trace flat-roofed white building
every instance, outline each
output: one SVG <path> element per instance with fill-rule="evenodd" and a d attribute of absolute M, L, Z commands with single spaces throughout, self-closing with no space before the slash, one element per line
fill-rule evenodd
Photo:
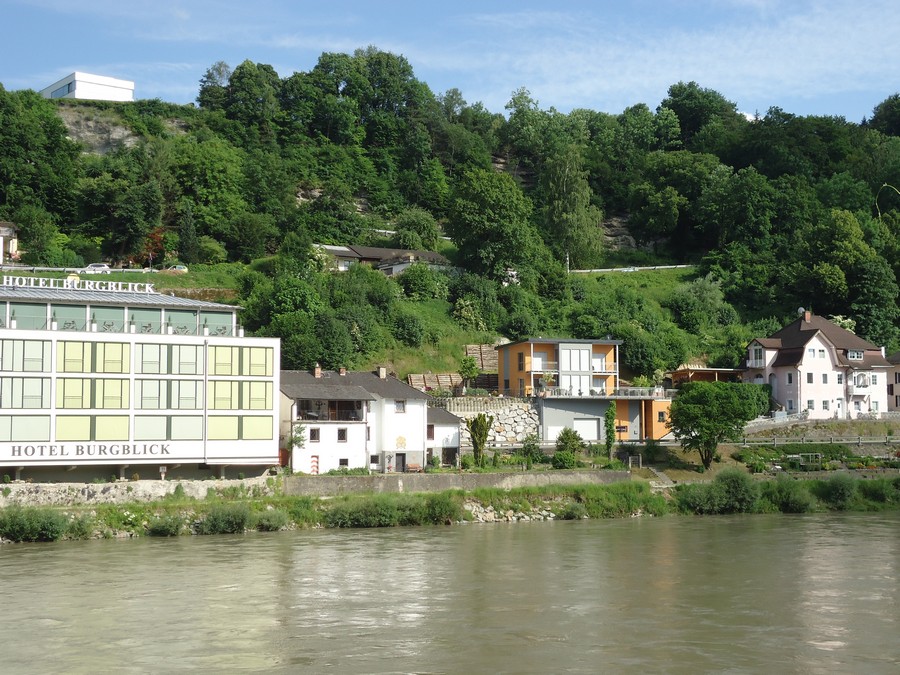
<path fill-rule="evenodd" d="M 54 99 L 60 98 L 125 102 L 130 102 L 134 100 L 134 82 L 110 77 L 80 72 L 76 71 L 40 91 L 42 97 Z"/>
<path fill-rule="evenodd" d="M 278 463 L 278 397 L 280 378 L 279 339 L 244 337 L 235 306 L 176 297 L 156 292 L 151 283 L 3 276 L 0 280 L 0 473 L 17 478 L 84 479 L 92 475 L 147 478 L 182 477 L 262 472 Z"/>

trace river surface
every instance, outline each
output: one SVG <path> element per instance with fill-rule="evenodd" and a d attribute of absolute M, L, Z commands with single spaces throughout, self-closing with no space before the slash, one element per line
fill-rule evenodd
<path fill-rule="evenodd" d="M 471 525 L 381 530 L 322 530 L 246 535 L 0 545 L 0 673 L 166 673 L 171 672 L 390 673 L 900 673 L 900 513 L 784 516 L 634 518 L 625 520 Z"/>

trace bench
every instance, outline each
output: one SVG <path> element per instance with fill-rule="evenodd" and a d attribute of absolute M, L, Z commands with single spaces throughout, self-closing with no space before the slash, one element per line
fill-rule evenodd
<path fill-rule="evenodd" d="M 406 466 L 406 472 L 413 473 L 422 473 L 424 468 L 419 464 L 411 463 Z"/>

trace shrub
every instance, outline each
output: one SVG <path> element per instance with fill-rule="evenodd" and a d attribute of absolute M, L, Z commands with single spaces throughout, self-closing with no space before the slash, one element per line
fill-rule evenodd
<path fill-rule="evenodd" d="M 454 499 L 451 493 L 443 492 L 444 493 L 431 494 L 427 495 L 425 499 L 428 517 L 428 522 L 435 524 L 449 524 L 458 521 L 462 519 L 462 509 L 458 501 Z"/>
<path fill-rule="evenodd" d="M 67 518 L 61 513 L 52 509 L 11 506 L 0 511 L 0 536 L 15 542 L 30 542 L 53 541 L 59 540 L 65 532 L 68 524 Z"/>
<path fill-rule="evenodd" d="M 269 532 L 277 531 L 286 527 L 289 520 L 289 516 L 285 511 L 278 509 L 267 509 L 267 510 L 257 513 L 253 519 L 254 526 L 258 531 Z"/>
<path fill-rule="evenodd" d="M 387 527 L 399 525 L 399 515 L 395 504 L 388 495 L 377 495 L 372 497 L 360 498 L 333 503 L 324 514 L 324 521 L 327 527 L 352 528 L 364 528 Z"/>
<path fill-rule="evenodd" d="M 586 518 L 588 517 L 587 509 L 584 504 L 576 502 L 567 504 L 561 509 L 556 514 L 557 519 L 564 520 L 576 520 Z"/>
<path fill-rule="evenodd" d="M 573 452 L 562 450 L 564 451 L 557 450 L 553 456 L 551 462 L 553 469 L 574 469 L 577 465 L 577 460 L 575 455 Z"/>
<path fill-rule="evenodd" d="M 873 502 L 888 503 L 894 500 L 899 495 L 895 490 L 892 482 L 886 479 L 861 480 L 858 484 L 860 494 L 866 499 Z"/>
<path fill-rule="evenodd" d="M 758 486 L 749 475 L 738 469 L 725 469 L 715 477 L 713 482 L 715 489 L 719 490 L 719 513 L 740 513 L 752 511 L 758 498 Z"/>
<path fill-rule="evenodd" d="M 438 454 L 433 454 L 428 461 L 428 465 L 432 468 L 436 469 L 441 467 L 441 458 Z"/>
<path fill-rule="evenodd" d="M 720 513 L 719 492 L 713 488 L 713 484 L 696 483 L 679 485 L 675 488 L 675 499 L 678 510 L 684 513 L 705 514 Z"/>
<path fill-rule="evenodd" d="M 198 534 L 204 535 L 213 534 L 228 534 L 243 533 L 248 526 L 250 519 L 250 510 L 248 505 L 241 503 L 214 505 L 198 526 Z"/>
<path fill-rule="evenodd" d="M 68 539 L 81 540 L 89 539 L 94 535 L 95 525 L 94 520 L 89 514 L 83 514 L 78 516 L 72 516 L 67 525 L 65 535 Z"/>
<path fill-rule="evenodd" d="M 474 468 L 475 463 L 474 456 L 470 454 L 461 455 L 460 461 L 460 465 L 462 469 L 466 470 L 470 470 Z"/>
<path fill-rule="evenodd" d="M 826 481 L 821 481 L 821 494 L 824 500 L 833 508 L 839 510 L 845 510 L 849 508 L 857 490 L 857 480 L 844 473 L 838 473 Z"/>
<path fill-rule="evenodd" d="M 805 513 L 813 510 L 815 503 L 813 498 L 803 483 L 795 481 L 781 474 L 776 480 L 764 482 L 761 489 L 761 498 L 771 504 L 779 511 L 783 513 Z"/>
<path fill-rule="evenodd" d="M 557 453 L 561 451 L 570 453 L 574 455 L 584 450 L 585 444 L 580 435 L 574 429 L 566 427 L 559 434 L 556 441 L 556 447 Z"/>
<path fill-rule="evenodd" d="M 169 537 L 178 536 L 181 531 L 183 523 L 182 519 L 178 516 L 165 514 L 155 516 L 149 521 L 146 527 L 146 532 L 148 536 L 157 537 Z"/>

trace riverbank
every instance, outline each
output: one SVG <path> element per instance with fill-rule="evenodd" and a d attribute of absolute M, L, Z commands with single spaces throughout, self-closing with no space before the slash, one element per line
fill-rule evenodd
<path fill-rule="evenodd" d="M 737 470 L 725 470 L 709 482 L 675 486 L 666 490 L 654 490 L 644 481 L 625 481 L 608 484 L 546 485 L 508 489 L 493 487 L 425 493 L 363 493 L 326 497 L 284 494 L 277 478 L 236 481 L 202 481 L 202 486 L 168 483 L 169 492 L 156 500 L 115 502 L 111 486 L 97 486 L 97 496 L 111 500 L 102 503 L 34 506 L 13 503 L 0 510 L 0 539 L 7 541 L 52 541 L 63 539 L 120 538 L 147 536 L 178 536 L 327 527 L 340 528 L 364 528 L 472 523 L 527 522 L 562 519 L 613 518 L 674 514 L 791 513 L 900 510 L 900 480 L 898 476 L 862 479 L 850 473 L 834 472 L 821 479 L 793 479 L 786 476 L 763 481 Z M 136 483 L 130 493 L 123 484 L 125 495 L 139 495 Z"/>

